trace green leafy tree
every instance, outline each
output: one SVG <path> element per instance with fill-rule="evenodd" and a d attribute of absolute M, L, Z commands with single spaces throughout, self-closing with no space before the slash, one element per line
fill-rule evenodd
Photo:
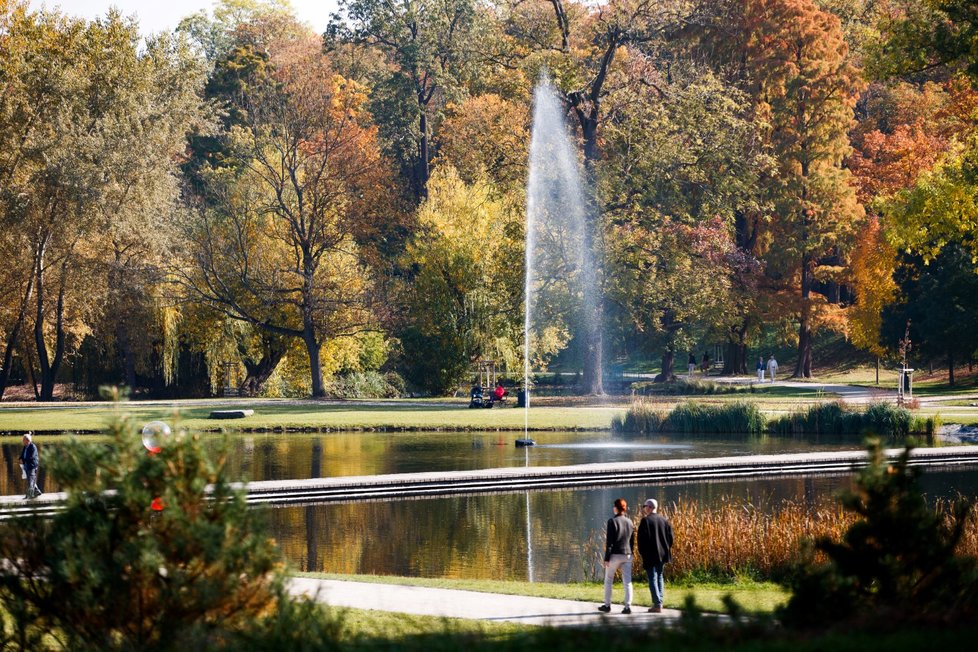
<path fill-rule="evenodd" d="M 433 153 L 431 145 L 433 131 L 440 120 L 441 111 L 448 101 L 464 97 L 466 81 L 475 78 L 479 60 L 476 56 L 482 14 L 473 0 L 343 0 L 339 6 L 346 19 L 335 15 L 326 36 L 327 47 L 333 48 L 345 43 L 353 43 L 379 50 L 389 66 L 374 85 L 373 111 L 389 153 L 400 162 L 409 179 L 415 198 L 421 201 L 426 195 Z"/>
<path fill-rule="evenodd" d="M 409 248 L 408 257 L 415 272 L 411 285 L 406 323 L 401 337 L 409 380 L 435 394 L 453 391 L 464 378 L 473 362 L 483 355 L 494 355 L 516 363 L 522 299 L 522 262 L 519 257 L 522 237 L 517 211 L 508 197 L 501 197 L 491 184 L 481 179 L 470 185 L 461 180 L 456 170 L 446 165 L 436 169 L 431 179 L 429 197 L 420 209 L 419 217 L 422 233 Z"/>
<path fill-rule="evenodd" d="M 978 349 L 978 339 L 972 326 L 978 318 L 978 276 L 975 272 L 974 258 L 958 243 L 949 243 L 934 258 L 929 260 L 920 255 L 904 254 L 899 258 L 893 277 L 896 287 L 895 299 L 883 309 L 881 331 L 883 340 L 890 350 L 897 350 L 899 341 L 904 337 L 906 322 L 911 321 L 910 334 L 915 354 L 928 357 L 944 356 L 947 360 L 950 385 L 955 383 L 954 369 L 956 362 L 971 360 Z"/>

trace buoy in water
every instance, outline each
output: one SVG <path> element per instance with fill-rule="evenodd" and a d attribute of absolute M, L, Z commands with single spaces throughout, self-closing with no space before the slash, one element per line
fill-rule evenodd
<path fill-rule="evenodd" d="M 522 438 L 514 440 L 516 447 L 529 447 L 535 445 L 535 440 L 528 438 Z"/>

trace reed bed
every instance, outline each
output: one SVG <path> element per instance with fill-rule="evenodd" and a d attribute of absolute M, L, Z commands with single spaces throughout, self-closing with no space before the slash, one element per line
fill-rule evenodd
<path fill-rule="evenodd" d="M 940 417 L 934 416 L 925 418 L 916 416 L 905 408 L 882 402 L 868 405 L 865 409 L 849 406 L 842 402 L 822 403 L 788 415 L 767 420 L 755 403 L 743 401 L 728 404 L 708 405 L 695 402 L 681 403 L 668 412 L 653 402 L 641 400 L 634 402 L 624 416 L 613 418 L 612 428 L 615 432 L 651 435 L 665 433 L 757 436 L 765 433 L 782 437 L 868 435 L 900 439 L 916 435 L 926 436 L 930 444 L 940 425 Z"/>
<path fill-rule="evenodd" d="M 623 417 L 615 417 L 612 422 L 614 432 L 647 434 L 668 433 L 693 434 L 725 434 L 734 433 L 752 435 L 761 435 L 765 427 L 765 420 L 759 408 L 753 403 L 741 401 L 727 404 L 709 405 L 692 402 L 683 403 L 677 406 L 670 412 L 666 412 L 654 403 L 640 401 L 633 404 Z"/>
<path fill-rule="evenodd" d="M 755 504 L 727 496 L 715 505 L 706 505 L 694 500 L 681 500 L 661 508 L 661 513 L 672 522 L 675 538 L 672 563 L 666 566 L 667 578 L 673 581 L 726 581 L 745 578 L 761 581 L 781 581 L 797 566 L 804 542 L 827 536 L 838 541 L 859 517 L 828 497 L 815 502 L 790 501 L 768 504 Z M 585 578 L 599 580 L 604 548 L 604 531 L 596 529 L 584 543 L 585 557 L 598 560 L 596 565 L 585 563 Z M 958 553 L 978 557 L 978 524 L 972 516 L 958 548 Z M 950 522 L 954 501 L 939 498 L 932 507 Z M 636 550 L 633 577 L 640 581 L 646 581 L 641 559 Z M 635 516 L 636 529 L 640 517 Z"/>
<path fill-rule="evenodd" d="M 924 435 L 931 437 L 935 434 L 940 425 L 939 417 L 924 418 L 913 415 L 908 409 L 881 402 L 871 404 L 864 410 L 851 407 L 842 402 L 832 402 L 812 406 L 805 410 L 772 420 L 768 425 L 768 430 L 773 434 L 782 436 L 823 435 L 844 435 L 849 434 L 872 435 L 894 438 L 905 438 L 911 435 Z"/>

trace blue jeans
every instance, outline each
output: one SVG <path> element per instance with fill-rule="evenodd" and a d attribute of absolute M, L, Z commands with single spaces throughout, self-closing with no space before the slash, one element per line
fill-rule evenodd
<path fill-rule="evenodd" d="M 654 563 L 646 566 L 650 588 L 652 600 L 654 606 L 662 606 L 664 601 L 664 579 L 663 577 L 664 563 Z"/>

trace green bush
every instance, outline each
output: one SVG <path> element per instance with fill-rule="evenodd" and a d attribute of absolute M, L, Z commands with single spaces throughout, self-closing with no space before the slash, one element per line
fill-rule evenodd
<path fill-rule="evenodd" d="M 928 505 L 918 485 L 919 470 L 908 465 L 910 449 L 906 449 L 894 464 L 886 463 L 881 445 L 876 440 L 869 447 L 870 464 L 858 477 L 855 490 L 842 496 L 843 506 L 860 518 L 845 532 L 841 540 L 819 539 L 807 552 L 795 576 L 788 584 L 793 596 L 782 612 L 783 621 L 794 626 L 817 627 L 865 621 L 896 623 L 923 621 L 945 624 L 973 622 L 978 613 L 978 559 L 956 553 L 969 520 L 974 518 L 973 502 L 962 499 L 955 504 L 949 516 L 943 515 Z M 815 553 L 822 553 L 828 560 L 823 563 L 815 562 Z"/>
<path fill-rule="evenodd" d="M 7 561 L 0 568 L 0 608 L 13 622 L 9 630 L 20 648 L 57 640 L 59 650 L 122 650 L 237 649 L 236 642 L 284 641 L 288 632 L 303 633 L 326 650 L 338 625 L 317 605 L 292 602 L 285 590 L 282 559 L 274 541 L 261 531 L 258 512 L 247 507 L 244 495 L 227 481 L 223 458 L 210 459 L 196 437 L 183 434 L 163 443 L 158 454 L 148 455 L 134 426 L 121 418 L 111 426 L 112 444 L 69 442 L 49 458 L 49 470 L 67 494 L 64 508 L 52 517 L 28 516 L 0 524 L 0 557 Z M 155 500 L 162 501 L 163 510 L 152 508 Z"/>

